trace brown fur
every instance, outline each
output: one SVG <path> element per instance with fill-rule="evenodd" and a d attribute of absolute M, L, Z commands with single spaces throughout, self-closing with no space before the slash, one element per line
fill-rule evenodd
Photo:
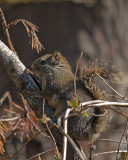
<path fill-rule="evenodd" d="M 32 69 L 35 74 L 42 80 L 42 97 L 46 99 L 51 107 L 53 107 L 55 110 L 54 116 L 57 118 L 65 111 L 68 106 L 67 105 L 67 100 L 71 100 L 75 97 L 74 84 L 74 75 L 71 70 L 71 68 L 68 62 L 65 57 L 62 56 L 61 53 L 56 51 L 52 54 L 48 54 L 36 60 L 32 65 Z M 102 100 L 106 100 L 106 95 L 104 91 L 101 91 L 99 87 L 94 83 L 93 79 L 96 74 L 97 73 L 105 78 L 109 79 L 113 78 L 117 79 L 118 72 L 109 64 L 107 63 L 99 63 L 97 60 L 96 62 L 91 64 L 87 67 L 83 67 L 80 78 L 76 78 L 76 90 L 78 101 L 82 102 L 99 99 Z M 79 140 L 83 139 L 86 140 L 94 141 L 104 129 L 105 129 L 108 122 L 108 115 L 109 117 L 108 110 L 107 110 L 103 108 L 88 108 L 86 113 L 93 113 L 99 115 L 97 116 L 91 115 L 88 117 L 86 117 L 82 114 L 69 118 L 69 127 L 73 128 L 73 130 L 69 132 L 71 136 L 76 139 Z"/>

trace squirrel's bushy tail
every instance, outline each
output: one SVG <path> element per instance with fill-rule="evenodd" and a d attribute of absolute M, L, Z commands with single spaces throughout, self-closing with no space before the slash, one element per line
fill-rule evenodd
<path fill-rule="evenodd" d="M 105 79 L 107 79 L 112 82 L 115 83 L 119 81 L 119 79 L 121 72 L 117 70 L 114 66 L 112 66 L 110 62 L 106 62 L 103 60 L 99 59 L 94 62 L 83 67 L 82 71 L 81 72 L 81 80 L 83 81 L 85 88 L 85 89 L 89 91 L 93 97 L 94 100 L 98 99 L 100 100 L 104 100 L 106 101 L 108 99 L 106 94 L 105 91 L 101 90 L 99 86 L 95 83 L 94 79 L 94 75 L 95 76 L 99 75 Z M 95 109 L 98 116 L 96 117 L 95 118 L 94 122 L 92 123 L 92 127 L 96 134 L 97 133 L 101 133 L 105 128 L 107 126 L 110 115 L 109 116 L 109 111 L 108 109 L 104 107 L 100 107 Z"/>
<path fill-rule="evenodd" d="M 104 60 L 98 59 L 94 62 L 93 63 L 89 63 L 86 67 L 86 65 L 84 66 L 81 72 L 81 78 L 84 79 L 82 78 L 86 79 L 87 77 L 87 79 L 91 77 L 92 78 L 98 74 L 99 75 L 105 79 L 107 79 L 111 81 L 112 83 L 116 83 L 120 81 L 120 79 L 119 78 L 122 73 L 117 69 L 113 66 L 112 65 L 110 62 L 105 62 Z"/>
<path fill-rule="evenodd" d="M 80 76 L 82 81 L 83 81 L 85 85 L 85 89 L 86 88 L 91 92 L 94 97 L 94 99 L 99 99 L 106 100 L 105 95 L 95 83 L 94 81 L 94 77 L 98 75 L 99 75 L 105 79 L 106 79 L 113 83 L 118 83 L 120 79 L 119 78 L 121 74 L 122 73 L 118 70 L 113 66 L 112 66 L 110 62 L 105 62 L 104 60 L 98 59 L 94 62 L 93 63 L 89 63 L 88 65 L 85 65 L 81 71 L 81 72 Z"/>

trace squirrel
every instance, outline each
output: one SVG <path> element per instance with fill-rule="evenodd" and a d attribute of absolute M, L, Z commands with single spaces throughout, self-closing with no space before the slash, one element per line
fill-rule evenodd
<path fill-rule="evenodd" d="M 42 88 L 41 97 L 47 100 L 49 105 L 53 108 L 55 109 L 54 116 L 56 119 L 69 107 L 67 104 L 67 100 L 71 101 L 75 96 L 74 85 L 74 80 L 75 76 L 71 70 L 71 68 L 67 60 L 60 52 L 56 51 L 52 54 L 47 54 L 38 59 L 31 65 L 32 71 L 35 74 L 41 79 L 42 84 Z M 80 103 L 87 101 L 94 100 L 107 100 L 107 97 L 105 92 L 100 89 L 98 85 L 94 82 L 94 77 L 98 74 L 104 78 L 109 79 L 116 81 L 118 78 L 119 73 L 115 68 L 110 65 L 110 63 L 101 62 L 100 63 L 98 59 L 97 61 L 87 66 L 84 66 L 81 71 L 80 76 L 76 78 L 76 92 L 77 98 Z M 108 123 L 109 119 L 109 110 L 102 107 L 100 108 L 92 108 L 90 107 L 86 110 L 89 115 L 90 116 L 86 117 L 81 113 L 77 116 L 72 116 L 69 118 L 68 125 L 69 130 L 71 137 L 77 140 L 85 140 L 93 142 L 97 138 L 99 137 L 100 133 L 104 131 Z"/>

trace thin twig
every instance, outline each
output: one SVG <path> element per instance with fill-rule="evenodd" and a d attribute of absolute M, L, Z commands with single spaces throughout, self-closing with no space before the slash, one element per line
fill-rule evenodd
<path fill-rule="evenodd" d="M 122 140 L 126 132 L 128 125 L 128 118 L 124 129 L 124 130 L 122 134 L 118 148 L 117 152 L 116 159 L 118 159 L 118 155 L 121 145 Z"/>
<path fill-rule="evenodd" d="M 9 48 L 18 56 L 18 55 L 11 41 L 11 40 L 8 28 L 9 28 L 9 25 L 7 23 L 2 10 L 0 7 L 0 15 L 3 22 L 3 24 L 2 22 L 4 32 L 8 43 L 9 44 Z M 24 105 L 24 98 L 20 92 L 19 94 Z M 7 95 L 9 100 L 11 100 L 11 103 L 12 101 L 11 96 L 9 96 L 10 93 Z M 24 106 L 27 111 L 28 109 L 28 108 L 25 104 Z M 12 108 L 12 103 L 11 104 L 10 102 L 10 104 Z"/>
<path fill-rule="evenodd" d="M 107 93 L 107 96 L 109 96 L 113 98 L 115 98 L 121 100 L 125 100 L 121 98 L 121 97 L 113 95 Z"/>
<path fill-rule="evenodd" d="M 119 93 L 112 87 L 107 83 L 103 77 L 101 77 L 97 72 L 96 74 L 108 87 L 113 91 L 120 97 L 121 97 L 123 101 L 124 100 L 128 101 L 128 98 L 127 98 L 123 96 Z"/>
<path fill-rule="evenodd" d="M 116 109 L 110 107 L 106 107 L 111 110 L 112 110 L 117 113 L 118 113 L 123 116 L 127 118 L 128 118 L 128 115 Z"/>
<path fill-rule="evenodd" d="M 27 24 L 36 31 L 38 32 L 38 27 L 32 23 L 27 20 L 23 19 L 18 19 L 11 22 L 11 23 L 6 26 L 8 28 L 14 25 L 18 25 L 16 24 L 20 22 L 25 23 Z"/>
<path fill-rule="evenodd" d="M 33 156 L 27 159 L 28 160 L 30 160 L 37 157 L 38 156 L 40 156 L 44 154 L 55 150 L 55 148 L 53 148 L 48 150 L 47 150 L 43 152 Z"/>
<path fill-rule="evenodd" d="M 13 45 L 11 41 L 9 32 L 7 27 L 7 23 L 2 10 L 0 7 L 0 16 L 3 22 L 2 23 L 4 32 L 7 39 L 8 44 L 10 49 L 16 54 L 17 54 Z"/>
<path fill-rule="evenodd" d="M 120 130 L 119 130 L 107 129 L 108 130 L 114 132 L 124 133 Z"/>
<path fill-rule="evenodd" d="M 93 144 L 91 142 L 90 147 L 90 160 L 92 160 L 92 154 L 93 148 L 92 150 Z"/>
<path fill-rule="evenodd" d="M 128 107 L 128 103 L 124 103 L 112 102 L 105 101 L 100 103 L 97 101 L 93 101 L 95 102 L 91 101 L 88 101 L 90 102 L 85 102 L 80 104 L 79 106 L 82 107 L 82 110 L 87 109 L 89 107 L 93 108 L 94 107 L 98 107 L 96 108 L 102 107 L 113 110 L 114 111 L 117 113 L 118 113 L 122 115 L 127 118 L 128 118 L 128 115 L 124 113 L 123 113 L 120 111 L 111 107 L 108 107 L 114 105 L 118 107 L 118 106 L 123 107 Z M 97 102 L 97 105 L 96 103 Z"/>
<path fill-rule="evenodd" d="M 128 118 L 128 115 L 116 109 L 112 108 L 108 106 L 104 106 L 104 108 L 106 108 L 112 110 L 117 113 L 127 118 Z M 94 107 L 96 106 L 92 106 L 90 107 Z M 100 107 L 100 106 L 99 105 L 99 107 Z"/>
<path fill-rule="evenodd" d="M 44 119 L 45 115 L 44 117 L 45 114 L 44 109 L 45 103 L 45 99 L 43 99 L 43 114 L 42 115 Z"/>
<path fill-rule="evenodd" d="M 117 149 L 116 151 L 111 151 L 99 153 L 93 155 L 93 157 L 102 156 L 100 155 L 110 154 L 117 153 Z M 119 153 L 125 152 L 126 154 L 127 150 L 120 150 Z"/>
<path fill-rule="evenodd" d="M 18 55 L 11 41 L 10 34 L 9 35 L 9 31 L 8 28 L 9 30 L 9 25 L 12 26 L 10 25 L 14 23 L 12 22 L 11 24 L 7 24 L 6 20 L 3 13 L 2 9 L 0 7 L 0 15 L 3 22 L 3 24 L 2 22 L 4 32 L 8 43 L 9 44 L 9 48 L 18 56 Z M 24 102 L 24 98 L 22 94 L 20 92 L 19 95 L 20 96 L 22 101 L 24 105 L 24 107 L 26 110 L 27 111 L 28 110 L 28 106 L 26 106 Z M 10 97 L 12 96 L 8 96 L 8 98 Z M 16 23 L 15 21 L 14 24 Z"/>
<path fill-rule="evenodd" d="M 84 102 L 79 105 L 83 107 L 88 106 L 89 107 L 93 105 L 93 106 L 97 107 L 102 106 L 107 106 L 105 105 L 110 106 L 117 106 L 124 107 L 128 107 L 128 103 L 114 102 L 103 101 L 100 103 L 98 102 L 97 104 L 95 100 L 93 104 L 93 101 L 88 101 L 90 102 Z M 90 104 L 89 105 L 89 103 L 90 103 Z"/>
<path fill-rule="evenodd" d="M 55 127 L 57 127 L 62 134 L 65 135 L 71 144 L 72 146 L 78 154 L 81 159 L 83 160 L 87 160 L 86 156 L 85 155 L 84 153 L 83 155 L 77 146 L 69 135 L 64 133 L 64 130 L 56 124 L 51 121 L 51 123 L 55 125 Z"/>
<path fill-rule="evenodd" d="M 18 119 L 21 118 L 21 115 L 17 115 L 17 116 L 9 118 L 0 118 L 1 123 L 3 121 L 4 122 L 13 121 Z"/>
<path fill-rule="evenodd" d="M 96 141 L 102 141 L 111 142 L 120 143 L 120 142 L 120 141 L 109 139 L 99 139 Z M 122 144 L 127 144 L 127 142 L 121 142 Z"/>
<path fill-rule="evenodd" d="M 79 106 L 82 107 L 86 105 L 95 104 L 103 102 L 107 102 L 108 101 L 98 100 L 91 100 L 93 101 L 89 101 L 81 103 Z"/>
<path fill-rule="evenodd" d="M 59 158 L 59 151 L 54 137 L 48 125 L 45 114 L 44 109 L 45 103 L 45 99 L 43 99 L 43 114 L 42 114 L 44 121 L 45 124 L 48 129 L 48 131 L 54 143 L 57 153 L 57 154 Z"/>
<path fill-rule="evenodd" d="M 65 118 L 63 125 L 65 135 L 66 134 L 68 133 L 67 129 L 68 123 L 68 119 L 67 118 L 71 110 L 71 108 L 68 108 L 65 113 L 64 119 Z M 67 138 L 64 134 L 63 139 L 63 160 L 66 160 L 67 150 Z"/>
<path fill-rule="evenodd" d="M 86 156 L 84 155 L 86 154 L 82 154 L 80 150 L 72 139 L 68 134 L 65 134 L 64 129 L 63 131 L 62 127 L 58 126 L 56 123 L 52 122 L 53 121 L 49 119 L 49 123 L 50 123 L 56 127 L 63 135 L 67 137 L 68 140 L 71 144 L 74 149 L 78 154 L 81 159 L 82 160 L 87 160 Z"/>
<path fill-rule="evenodd" d="M 54 143 L 57 153 L 58 157 L 60 157 L 59 154 L 60 156 L 59 152 L 56 142 L 56 141 L 48 125 L 47 120 L 45 123 L 48 129 L 48 131 Z"/>
<path fill-rule="evenodd" d="M 29 112 L 28 111 L 30 110 L 28 106 L 27 102 L 21 93 L 19 91 L 19 95 L 22 102 L 24 108 L 27 113 Z M 29 115 L 30 114 L 28 114 L 28 118 L 30 118 Z"/>
<path fill-rule="evenodd" d="M 83 50 L 80 55 L 80 57 L 77 64 L 75 73 L 74 78 L 74 86 L 75 96 L 77 99 L 76 86 L 76 76 L 78 71 L 78 67 L 81 59 L 83 55 Z"/>
<path fill-rule="evenodd" d="M 127 107 L 128 107 L 128 103 L 124 103 L 112 102 L 103 102 L 105 103 L 95 104 L 93 105 L 97 107 L 98 106 L 110 105 L 109 106 L 111 105 L 114 106 Z"/>
<path fill-rule="evenodd" d="M 6 98 L 8 98 L 9 103 L 11 111 L 13 107 L 12 106 L 12 98 L 9 91 L 6 91 L 5 93 L 0 100 L 0 107 L 2 105 Z"/>
<path fill-rule="evenodd" d="M 9 44 L 9 48 L 18 56 L 18 55 L 11 41 L 11 40 L 8 28 L 9 28 L 9 24 L 7 24 L 6 20 L 3 13 L 2 9 L 0 7 L 0 15 L 3 22 L 3 24 L 2 22 L 4 32 L 8 43 Z M 24 98 L 20 92 L 19 94 L 24 105 L 24 99 L 23 101 Z M 28 108 L 25 104 L 24 106 L 26 110 L 28 109 Z M 8 95 L 8 100 L 11 96 Z M 11 105 L 12 105 L 12 104 L 11 103 Z M 25 107 L 25 106 L 26 106 L 27 107 Z"/>
<path fill-rule="evenodd" d="M 128 118 L 128 115 L 116 109 L 112 108 L 112 105 L 116 105 L 118 108 L 118 106 L 121 107 L 128 107 L 128 103 L 121 103 L 115 102 L 111 102 L 100 100 L 94 100 L 92 101 L 84 102 L 79 105 L 79 106 L 81 109 L 76 111 L 76 113 L 71 113 L 67 118 L 67 119 L 73 116 L 78 116 L 83 111 L 89 107 L 94 108 L 92 107 L 96 107 L 98 108 L 102 107 L 112 110 L 117 113 L 118 113 L 127 118 Z M 96 117 L 101 116 L 103 116 L 107 113 L 99 114 L 99 115 L 91 113 L 88 113 L 89 115 L 98 116 Z M 60 121 L 61 118 L 59 120 L 59 124 L 63 122 Z"/>
<path fill-rule="evenodd" d="M 128 127 L 127 127 L 126 131 L 126 135 L 125 133 L 126 137 L 127 145 L 127 150 L 126 157 L 128 160 Z"/>
<path fill-rule="evenodd" d="M 9 91 L 6 91 L 0 100 L 0 107 L 2 105 L 6 98 L 7 99 L 8 99 L 9 105 L 10 109 L 9 107 L 9 112 L 8 116 L 10 116 L 11 117 L 14 112 L 13 111 L 13 103 L 11 95 Z M 4 118 L 1 118 L 1 122 L 2 120 Z M 5 108 L 4 110 L 6 110 Z M 6 118 L 6 120 L 7 120 L 7 119 Z"/>

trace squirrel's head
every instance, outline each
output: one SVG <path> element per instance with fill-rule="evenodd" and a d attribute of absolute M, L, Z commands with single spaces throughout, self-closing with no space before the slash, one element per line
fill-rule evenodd
<path fill-rule="evenodd" d="M 52 54 L 47 54 L 41 57 L 36 60 L 35 61 L 32 65 L 31 67 L 33 72 L 38 76 L 41 78 L 45 73 L 45 75 L 52 74 L 54 72 L 62 72 L 64 70 L 71 71 L 71 68 L 68 62 L 65 57 L 62 56 L 60 52 L 56 51 Z"/>

